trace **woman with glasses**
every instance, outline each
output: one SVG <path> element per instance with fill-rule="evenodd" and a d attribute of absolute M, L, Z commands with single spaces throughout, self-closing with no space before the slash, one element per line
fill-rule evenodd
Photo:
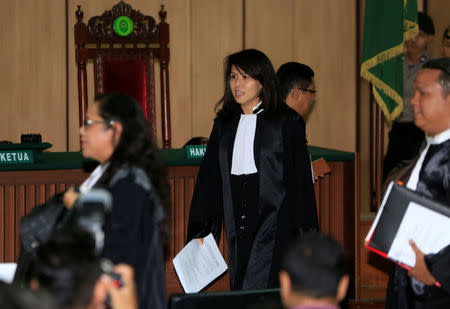
<path fill-rule="evenodd" d="M 84 157 L 98 161 L 99 165 L 81 185 L 79 189 L 81 195 L 93 188 L 103 188 L 110 192 L 112 197 L 112 212 L 106 216 L 104 226 L 104 245 L 102 255 L 110 260 L 115 264 L 122 263 L 131 265 L 134 269 L 139 304 L 139 308 L 166 308 L 164 261 L 163 244 L 167 244 L 168 238 L 167 214 L 169 202 L 169 188 L 163 163 L 160 159 L 158 149 L 152 140 L 150 131 L 141 108 L 136 101 L 127 95 L 117 93 L 97 96 L 94 103 L 88 109 L 87 118 L 80 130 L 82 153 Z M 53 230 L 57 233 L 57 228 L 64 219 L 66 213 L 73 207 L 80 194 L 71 188 L 64 193 L 62 200 L 65 210 L 59 218 L 47 220 L 46 224 L 54 226 Z M 45 205 L 37 208 L 49 206 Z"/>
<path fill-rule="evenodd" d="M 306 147 L 304 130 L 299 117 L 295 112 L 284 104 L 276 74 L 270 61 L 264 53 L 254 49 L 249 49 L 227 56 L 225 66 L 225 93 L 216 106 L 217 114 L 205 156 L 200 168 L 191 205 L 188 229 L 188 240 L 205 237 L 211 232 L 219 243 L 222 225 L 224 221 L 229 251 L 230 284 L 232 289 L 251 289 L 278 287 L 278 275 L 281 256 L 288 243 L 306 231 L 317 229 L 318 225 L 309 157 Z"/>

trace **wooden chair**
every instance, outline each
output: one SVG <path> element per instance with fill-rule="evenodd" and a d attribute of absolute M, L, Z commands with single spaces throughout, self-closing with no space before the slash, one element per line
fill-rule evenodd
<path fill-rule="evenodd" d="M 163 148 L 169 148 L 171 144 L 170 119 L 169 78 L 168 64 L 170 56 L 168 47 L 169 39 L 169 26 L 165 21 L 167 13 L 162 5 L 159 14 L 161 22 L 157 25 L 154 18 L 143 14 L 121 0 L 110 10 L 106 10 L 102 15 L 91 17 L 86 24 L 82 22 L 84 13 L 79 5 L 75 15 L 77 20 L 75 27 L 76 59 L 78 70 L 79 121 L 81 126 L 86 117 L 87 101 L 87 81 L 86 64 L 89 60 L 94 62 L 95 95 L 112 92 L 123 92 L 135 98 L 142 107 L 154 137 L 156 137 L 154 63 L 154 59 L 158 58 L 160 66 L 161 94 L 162 136 Z"/>

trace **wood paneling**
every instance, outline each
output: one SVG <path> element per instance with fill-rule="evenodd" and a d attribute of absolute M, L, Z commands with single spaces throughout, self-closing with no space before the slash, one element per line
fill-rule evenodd
<path fill-rule="evenodd" d="M 276 68 L 283 62 L 293 60 L 307 63 L 315 70 L 318 90 L 317 103 L 309 117 L 308 126 L 308 136 L 311 144 L 347 150 L 354 150 L 355 110 L 354 85 L 355 78 L 354 23 L 354 1 L 348 1 L 240 0 L 221 1 L 217 0 L 127 0 L 132 6 L 157 18 L 160 3 L 166 4 L 171 39 L 170 84 L 173 147 L 180 147 L 192 136 L 208 136 L 212 125 L 214 105 L 223 93 L 223 60 L 226 55 L 246 47 L 260 48 L 270 56 Z M 53 150 L 74 150 L 79 150 L 77 87 L 73 37 L 74 14 L 77 4 L 82 5 L 86 19 L 112 7 L 118 0 L 67 0 L 68 16 L 66 21 L 64 0 L 23 0 L 5 2 L 0 16 L 4 43 L 0 52 L 4 73 L 0 79 L 0 97 L 2 104 L 1 139 L 11 139 L 17 142 L 21 132 L 41 132 L 45 140 L 54 144 Z M 68 44 L 68 121 L 66 121 L 66 37 Z M 88 99 L 93 100 L 92 66 L 88 66 Z M 157 120 L 160 116 L 159 81 L 156 77 Z M 159 69 L 156 65 L 155 75 L 159 76 Z M 156 129 L 161 130 L 159 122 Z"/>
<path fill-rule="evenodd" d="M 183 293 L 183 290 L 176 274 L 172 261 L 176 254 L 184 248 L 186 239 L 190 205 L 194 189 L 195 182 L 199 167 L 197 166 L 186 166 L 182 167 L 169 167 L 169 181 L 171 189 L 172 204 L 171 211 L 171 231 L 172 235 L 171 240 L 169 257 L 166 261 L 166 281 L 167 295 L 178 293 Z M 215 281 L 213 285 L 209 286 L 205 291 L 220 291 L 229 290 L 229 275 L 227 271 L 219 280 Z M 225 252 L 224 256 L 227 261 L 227 249 L 224 240 L 224 231 L 223 229 L 219 247 L 221 252 Z"/>
<path fill-rule="evenodd" d="M 89 175 L 81 170 L 56 170 L 52 171 L 32 171 L 0 172 L 0 239 L 4 245 L 0 247 L 0 262 L 11 262 L 16 261 L 19 255 L 20 245 L 19 235 L 20 227 L 20 218 L 31 210 L 35 205 L 42 204 L 54 194 L 73 184 L 79 184 Z M 357 173 L 358 167 L 358 156 L 354 162 L 329 162 L 331 173 L 322 178 L 315 185 L 318 207 L 320 214 L 320 225 L 322 232 L 332 235 L 343 245 L 350 259 L 350 270 L 357 276 L 354 257 L 356 253 L 354 244 L 358 229 L 354 219 L 359 215 L 358 197 L 355 193 L 359 182 Z M 172 202 L 171 213 L 171 240 L 169 254 L 166 264 L 166 276 L 167 294 L 182 293 L 182 289 L 173 267 L 172 258 L 184 247 L 186 238 L 190 204 L 199 167 L 195 166 L 179 166 L 177 167 L 169 167 L 168 171 Z M 229 290 L 229 276 L 228 272 L 208 287 L 207 291 Z M 219 248 L 228 262 L 228 250 L 223 229 Z M 351 298 L 356 296 L 356 287 L 352 286 L 350 290 Z"/>
<path fill-rule="evenodd" d="M 243 31 L 242 33 L 243 26 L 242 22 L 243 16 L 243 11 L 242 0 L 193 0 L 192 5 L 191 18 L 192 22 L 191 43 L 191 77 L 190 82 L 192 91 L 191 112 L 190 116 L 192 125 L 192 136 L 204 136 L 209 137 L 213 122 L 214 116 L 214 106 L 223 94 L 224 90 L 224 78 L 223 65 L 225 56 L 242 49 Z"/>
<path fill-rule="evenodd" d="M 356 107 L 355 85 L 356 81 L 356 6 L 355 1 L 325 1 L 291 0 L 273 1 L 247 0 L 246 5 L 246 23 L 245 34 L 246 48 L 258 48 L 265 52 L 271 59 L 276 69 L 283 63 L 289 61 L 297 61 L 309 65 L 315 72 L 315 80 L 318 91 L 315 104 L 307 117 L 307 132 L 309 143 L 314 145 L 349 151 L 355 151 Z"/>
<path fill-rule="evenodd" d="M 276 71 L 281 64 L 290 61 L 301 61 L 294 57 L 295 51 L 295 47 L 303 37 L 294 37 L 295 30 L 294 28 L 295 20 L 300 16 L 296 16 L 295 7 L 295 0 L 282 0 L 278 1 L 266 0 L 246 0 L 245 17 L 245 48 L 255 48 L 264 52 L 271 60 Z"/>
<path fill-rule="evenodd" d="M 36 205 L 42 204 L 57 193 L 63 191 L 68 186 L 76 184 L 79 185 L 89 174 L 78 170 L 59 170 L 55 171 L 38 171 L 16 172 L 0 172 L 0 262 L 13 262 L 18 259 L 20 252 L 20 220 L 24 215 L 29 213 Z"/>
<path fill-rule="evenodd" d="M 65 1 L 59 0 L 22 0 L 20 1 L 2 1 L 2 8 L 0 12 L 0 26 L 2 33 L 2 46 L 0 50 L 0 65 L 2 72 L 0 79 L 0 141 L 5 139 L 20 143 L 20 134 L 25 133 L 41 133 L 44 141 L 53 143 L 52 151 L 66 151 L 66 146 L 65 61 Z"/>
<path fill-rule="evenodd" d="M 359 240 L 360 268 L 360 299 L 385 299 L 386 295 L 386 291 L 390 268 L 392 265 L 389 261 L 364 248 L 364 240 L 371 227 L 374 217 L 372 216 L 368 216 L 361 219 L 360 227 Z"/>

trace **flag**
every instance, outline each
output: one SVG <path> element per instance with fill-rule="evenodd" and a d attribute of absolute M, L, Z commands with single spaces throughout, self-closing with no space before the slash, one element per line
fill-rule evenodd
<path fill-rule="evenodd" d="M 372 85 L 373 93 L 376 100 L 388 121 L 392 121 L 400 114 L 403 108 L 403 86 L 402 55 L 405 41 L 415 38 L 418 34 L 417 11 L 417 0 L 367 0 L 365 10 L 364 31 L 362 57 L 361 64 L 361 76 L 369 81 Z"/>

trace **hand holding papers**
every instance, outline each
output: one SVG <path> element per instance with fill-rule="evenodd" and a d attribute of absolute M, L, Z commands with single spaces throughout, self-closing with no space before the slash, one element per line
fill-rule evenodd
<path fill-rule="evenodd" d="M 227 266 L 211 233 L 203 239 L 203 243 L 202 246 L 197 239 L 194 239 L 187 244 L 177 255 L 173 260 L 174 267 L 181 283 L 186 293 L 194 293 L 198 292 L 227 270 Z"/>

